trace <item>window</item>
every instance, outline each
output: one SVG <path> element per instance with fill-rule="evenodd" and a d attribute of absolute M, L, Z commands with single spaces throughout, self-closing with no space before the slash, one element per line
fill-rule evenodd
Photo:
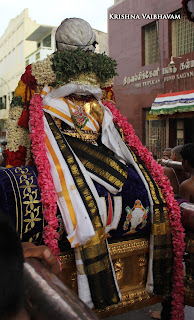
<path fill-rule="evenodd" d="M 181 15 L 181 19 L 172 20 L 171 22 L 171 26 L 172 56 L 176 57 L 194 51 L 194 23 L 190 22 L 183 14 L 180 10 Z"/>
<path fill-rule="evenodd" d="M 166 138 L 167 140 L 166 133 L 166 129 L 167 123 L 166 125 L 166 120 L 159 120 L 158 116 L 154 115 L 149 115 L 149 111 L 146 111 L 146 146 L 152 153 L 152 154 L 157 156 L 157 158 L 161 158 L 162 154 L 162 151 L 165 149 L 166 145 Z"/>
<path fill-rule="evenodd" d="M 12 57 L 13 69 L 15 67 L 16 63 L 16 51 L 14 48 L 12 51 Z"/>
<path fill-rule="evenodd" d="M 178 120 L 177 121 L 177 139 L 176 143 L 177 145 L 181 145 L 184 144 L 184 120 L 180 119 Z"/>
<path fill-rule="evenodd" d="M 41 42 L 38 42 L 37 45 L 37 49 L 41 47 Z"/>
<path fill-rule="evenodd" d="M 0 78 L 2 76 L 3 72 L 3 61 L 1 59 L 0 64 Z"/>
<path fill-rule="evenodd" d="M 51 47 L 51 34 L 49 35 L 43 39 L 43 47 Z"/>
<path fill-rule="evenodd" d="M 156 21 L 154 22 L 149 24 L 143 27 L 143 42 L 144 50 L 142 50 L 144 56 L 143 57 L 143 65 L 148 65 L 156 62 L 159 61 L 159 50 L 158 31 L 158 22 Z"/>
<path fill-rule="evenodd" d="M 8 62 L 7 55 L 4 59 L 4 72 L 7 73 L 7 60 Z"/>
<path fill-rule="evenodd" d="M 3 104 L 2 109 L 6 109 L 7 101 L 7 96 L 5 94 L 3 97 Z"/>
<path fill-rule="evenodd" d="M 26 68 L 29 64 L 29 60 L 30 59 L 26 60 L 25 64 Z"/>
<path fill-rule="evenodd" d="M 0 97 L 0 110 L 3 109 L 4 109 L 3 99 L 4 98 Z"/>
<path fill-rule="evenodd" d="M 37 53 L 36 54 L 36 60 L 40 59 L 40 52 L 39 52 Z"/>
<path fill-rule="evenodd" d="M 23 54 L 23 42 L 21 42 L 17 47 L 18 53 L 17 51 L 18 55 L 18 62 L 22 62 Z"/>
<path fill-rule="evenodd" d="M 8 68 L 10 71 L 11 67 L 11 63 L 12 65 L 11 60 L 11 51 L 8 55 Z"/>

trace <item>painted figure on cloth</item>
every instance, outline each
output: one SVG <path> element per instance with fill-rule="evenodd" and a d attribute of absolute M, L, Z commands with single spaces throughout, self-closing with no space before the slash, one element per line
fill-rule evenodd
<path fill-rule="evenodd" d="M 115 238 L 123 236 L 137 237 L 143 234 L 150 235 L 150 253 L 147 290 L 162 295 L 167 295 L 171 291 L 173 267 L 172 227 L 174 240 L 178 235 L 179 253 L 174 247 L 174 255 L 179 254 L 175 264 L 182 260 L 183 232 L 180 222 L 180 211 L 175 201 L 168 181 L 163 174 L 163 171 L 137 137 L 132 127 L 116 108 L 112 89 L 113 79 L 116 74 L 116 61 L 105 55 L 95 53 L 95 35 L 89 24 L 81 19 L 74 18 L 64 20 L 56 31 L 56 43 L 57 51 L 50 56 L 27 67 L 15 91 L 8 121 L 7 169 L 3 170 L 0 188 L 3 190 L 3 183 L 12 183 L 8 190 L 12 199 L 17 212 L 15 219 L 16 228 L 20 229 L 21 238 L 32 242 L 41 240 L 43 227 L 43 240 L 55 254 L 59 254 L 58 241 L 59 235 L 58 222 L 61 221 L 71 246 L 75 251 L 76 262 L 84 271 L 78 274 L 78 287 L 82 288 L 79 293 L 80 298 L 91 307 L 100 308 L 116 303 L 120 300 L 120 294 L 107 246 L 107 238 Z M 4 210 L 9 211 L 10 202 L 4 201 Z M 180 290 L 182 283 L 180 279 L 179 286 L 174 285 L 174 290 Z M 169 215 L 173 208 L 173 214 L 170 226 Z M 180 265 L 173 271 L 181 274 Z M 139 218 L 135 220 L 137 213 Z"/>

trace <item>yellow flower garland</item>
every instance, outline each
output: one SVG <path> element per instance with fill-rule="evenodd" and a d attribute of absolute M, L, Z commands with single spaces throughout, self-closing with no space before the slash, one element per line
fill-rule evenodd
<path fill-rule="evenodd" d="M 14 94 L 15 96 L 19 96 L 21 97 L 23 102 L 25 102 L 25 94 L 28 102 L 29 101 L 31 96 L 31 95 L 32 95 L 36 92 L 35 91 L 31 89 L 31 94 L 30 96 L 30 90 L 27 90 L 27 96 L 26 93 L 26 86 L 27 88 L 26 84 L 25 84 L 20 80 L 16 89 L 15 90 Z"/>

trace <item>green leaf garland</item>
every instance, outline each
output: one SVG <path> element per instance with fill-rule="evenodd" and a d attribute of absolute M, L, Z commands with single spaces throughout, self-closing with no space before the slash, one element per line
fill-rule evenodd
<path fill-rule="evenodd" d="M 105 54 L 94 53 L 88 52 L 78 49 L 73 51 L 64 50 L 60 52 L 55 52 L 51 58 L 53 71 L 55 72 L 58 85 L 62 85 L 69 82 L 72 77 L 75 77 L 82 73 L 95 73 L 100 82 L 105 83 L 109 79 L 113 78 L 114 76 L 118 75 L 115 70 L 117 65 L 116 61 Z"/>

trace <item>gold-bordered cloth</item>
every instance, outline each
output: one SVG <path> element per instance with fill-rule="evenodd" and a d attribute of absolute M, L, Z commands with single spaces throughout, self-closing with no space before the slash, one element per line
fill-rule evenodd
<path fill-rule="evenodd" d="M 105 238 L 105 231 L 101 220 L 96 201 L 76 160 L 75 157 L 66 140 L 55 124 L 50 114 L 44 113 L 50 128 L 55 138 L 59 148 L 70 171 L 77 189 L 78 189 L 88 213 L 93 225 L 95 232 L 95 236 L 91 238 L 88 242 L 81 247 L 81 253 L 84 264 L 85 272 L 87 276 L 93 301 L 95 308 L 102 309 L 109 305 L 118 303 L 120 299 L 112 269 L 112 265 L 110 261 L 109 256 L 106 239 Z"/>

